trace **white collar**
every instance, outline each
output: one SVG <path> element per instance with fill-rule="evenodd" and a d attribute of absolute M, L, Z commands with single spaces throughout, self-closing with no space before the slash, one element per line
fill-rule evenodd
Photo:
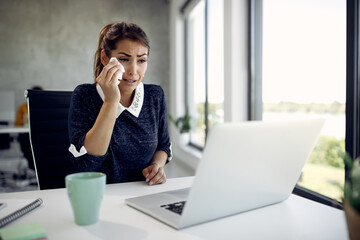
<path fill-rule="evenodd" d="M 119 117 L 121 113 L 125 110 L 126 110 L 132 114 L 133 116 L 138 117 L 140 113 L 143 104 L 144 96 L 144 89 L 142 81 L 136 88 L 135 90 L 135 94 L 133 100 L 131 104 L 128 108 L 124 107 L 121 103 L 118 103 L 118 106 L 117 117 Z M 96 89 L 102 100 L 104 101 L 104 94 L 99 84 L 96 84 Z"/>

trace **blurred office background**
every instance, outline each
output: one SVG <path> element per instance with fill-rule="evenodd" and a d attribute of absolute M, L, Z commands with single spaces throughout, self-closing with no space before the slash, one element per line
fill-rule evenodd
<path fill-rule="evenodd" d="M 103 1 L 93 0 L 66 1 L 48 0 L 44 1 L 40 0 L 29 1 L 23 0 L 5 0 L 0 2 L 0 96 L 0 121 L 14 123 L 17 108 L 25 102 L 24 90 L 40 85 L 44 90 L 73 90 L 78 84 L 94 82 L 93 70 L 94 54 L 97 48 L 99 32 L 104 25 L 113 22 L 134 22 L 143 28 L 150 40 L 151 49 L 147 73 L 143 83 L 152 83 L 161 85 L 169 99 L 170 71 L 170 1 L 164 0 L 107 0 Z M 20 169 L 26 165 L 17 138 L 17 134 L 10 134 L 11 141 L 10 148 L 0 149 L 0 169 L 10 171 L 12 175 L 21 173 Z M 177 166 L 173 172 L 170 167 L 167 174 L 171 177 L 193 174 L 193 169 L 188 173 L 187 168 L 183 171 Z M 27 184 L 18 181 L 14 186 L 22 186 Z"/>
<path fill-rule="evenodd" d="M 72 90 L 79 84 L 93 82 L 93 58 L 97 46 L 99 30 L 107 23 L 124 21 L 138 23 L 149 36 L 151 48 L 148 68 L 144 83 L 160 84 L 166 92 L 169 112 L 174 118 L 190 116 L 191 132 L 183 134 L 170 122 L 170 132 L 173 144 L 174 161 L 166 168 L 169 177 L 194 175 L 202 154 L 207 135 L 213 124 L 226 121 L 293 119 L 320 117 L 327 120 L 319 143 L 304 169 L 299 184 L 332 199 L 341 200 L 345 172 L 342 160 L 345 148 L 346 42 L 346 0 L 340 0 L 180 0 L 78 0 L 68 1 L 46 0 L 2 0 L 0 4 L 0 90 L 11 94 L 6 100 L 10 115 L 15 117 L 16 108 L 25 101 L 24 90 L 38 84 L 47 90 Z M 9 156 L 0 151 L 0 162 Z"/>
<path fill-rule="evenodd" d="M 134 22 L 141 26 L 148 35 L 151 42 L 151 51 L 149 65 L 145 81 L 162 85 L 166 93 L 169 91 L 169 26 L 169 2 L 164 0 L 147 1 L 131 0 L 107 0 L 103 1 L 93 0 L 60 1 L 52 0 L 33 0 L 29 1 L 21 0 L 5 0 L 0 2 L 0 29 L 1 33 L 0 44 L 1 53 L 0 64 L 0 87 L 2 91 L 7 90 L 15 92 L 15 106 L 19 106 L 24 100 L 24 89 L 30 88 L 35 85 L 39 85 L 46 89 L 57 89 L 72 90 L 80 83 L 94 82 L 93 71 L 94 54 L 97 48 L 99 32 L 103 26 L 109 23 L 123 21 Z"/>

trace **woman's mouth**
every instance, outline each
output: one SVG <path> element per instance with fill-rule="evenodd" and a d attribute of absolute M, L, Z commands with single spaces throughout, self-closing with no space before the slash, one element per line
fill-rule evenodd
<path fill-rule="evenodd" d="M 130 83 L 135 83 L 136 81 L 137 80 L 132 80 L 123 78 L 124 81 Z"/>

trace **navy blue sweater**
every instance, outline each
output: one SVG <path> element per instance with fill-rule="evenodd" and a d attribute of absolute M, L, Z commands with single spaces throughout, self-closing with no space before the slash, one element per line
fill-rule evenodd
<path fill-rule="evenodd" d="M 144 180 L 142 170 L 149 165 L 155 152 L 159 150 L 165 151 L 171 158 L 170 141 L 168 130 L 168 120 L 167 107 L 165 95 L 161 87 L 156 85 L 144 84 L 144 98 L 143 105 L 138 118 L 134 116 L 125 109 L 116 120 L 114 128 L 107 153 L 102 156 L 95 156 L 87 153 L 79 157 L 75 157 L 71 154 L 74 165 L 78 171 L 94 171 L 106 173 L 108 183 L 115 183 Z M 96 89 L 96 84 L 81 84 L 74 90 L 69 111 L 69 133 L 70 143 L 74 145 L 78 151 L 83 145 L 86 133 L 92 128 L 102 106 L 103 102 Z"/>

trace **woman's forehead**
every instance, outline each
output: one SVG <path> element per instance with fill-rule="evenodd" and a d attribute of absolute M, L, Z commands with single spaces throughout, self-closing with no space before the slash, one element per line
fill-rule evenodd
<path fill-rule="evenodd" d="M 122 39 L 124 40 L 120 40 L 116 45 L 116 49 L 114 50 L 117 54 L 121 54 L 126 53 L 124 54 L 139 56 L 143 56 L 148 54 L 148 48 L 141 43 L 137 41 L 135 41 L 128 39 Z"/>

